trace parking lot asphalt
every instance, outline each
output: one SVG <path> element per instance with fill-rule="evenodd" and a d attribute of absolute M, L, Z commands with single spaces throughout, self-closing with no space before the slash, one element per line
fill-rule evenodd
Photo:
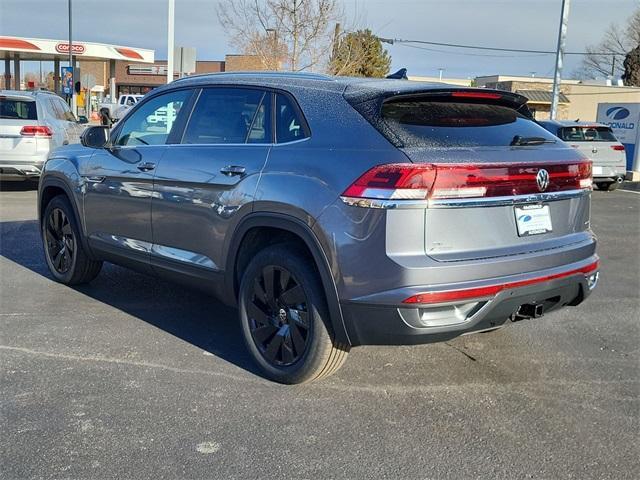
<path fill-rule="evenodd" d="M 92 284 L 74 289 L 53 282 L 47 270 L 38 233 L 34 192 L 14 185 L 0 195 L 0 478 L 532 478 L 619 479 L 640 477 L 639 327 L 640 317 L 640 194 L 626 191 L 592 193 L 592 227 L 599 236 L 602 271 L 600 285 L 586 303 L 535 320 L 519 322 L 497 332 L 462 337 L 446 343 L 409 347 L 366 347 L 353 349 L 345 366 L 334 376 L 320 383 L 292 387 L 270 383 L 257 375 L 242 344 L 235 311 L 201 294 L 108 264 Z"/>

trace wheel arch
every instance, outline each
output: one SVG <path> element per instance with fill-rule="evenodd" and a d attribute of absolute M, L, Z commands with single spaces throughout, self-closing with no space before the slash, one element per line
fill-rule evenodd
<path fill-rule="evenodd" d="M 283 238 L 292 236 L 302 242 L 310 254 L 318 271 L 324 290 L 334 335 L 337 342 L 351 345 L 344 322 L 336 288 L 327 258 L 318 239 L 309 226 L 297 218 L 283 214 L 269 213 L 253 213 L 243 219 L 236 229 L 229 245 L 225 273 L 225 287 L 228 297 L 237 300 L 239 288 L 238 274 L 243 266 L 237 261 L 242 259 L 242 248 L 250 234 L 257 229 L 272 229 L 284 232 Z"/>
<path fill-rule="evenodd" d="M 38 226 L 42 225 L 42 217 L 47 204 L 55 197 L 59 195 L 64 195 L 68 200 L 73 210 L 76 221 L 78 222 L 83 248 L 93 256 L 93 254 L 88 243 L 86 236 L 82 234 L 85 232 L 83 218 L 78 207 L 75 196 L 68 185 L 60 179 L 55 177 L 44 177 L 39 186 L 37 203 L 38 217 Z"/>

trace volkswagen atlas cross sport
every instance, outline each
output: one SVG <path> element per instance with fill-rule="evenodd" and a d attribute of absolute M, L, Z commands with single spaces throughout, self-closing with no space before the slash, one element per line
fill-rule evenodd
<path fill-rule="evenodd" d="M 282 73 L 226 73 L 184 78 L 147 94 L 115 128 L 91 127 L 83 135 L 81 144 L 59 148 L 46 162 L 39 189 L 39 217 L 47 264 L 55 279 L 70 286 L 91 281 L 106 261 L 204 289 L 237 308 L 248 351 L 266 376 L 282 383 L 298 383 L 330 375 L 341 366 L 352 346 L 417 344 L 445 340 L 467 333 L 496 329 L 511 321 L 534 318 L 566 306 L 578 306 L 596 285 L 599 270 L 595 239 L 590 229 L 591 161 L 532 121 L 523 96 L 507 92 L 387 79 L 371 80 Z"/>

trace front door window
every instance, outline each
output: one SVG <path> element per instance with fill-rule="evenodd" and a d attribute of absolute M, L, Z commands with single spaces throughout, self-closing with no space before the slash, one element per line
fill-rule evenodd
<path fill-rule="evenodd" d="M 182 107 L 189 98 L 191 91 L 187 90 L 179 90 L 160 95 L 144 103 L 129 116 L 124 119 L 124 123 L 115 140 L 114 144 L 120 146 L 160 145 L 165 144 L 170 134 L 176 119 Z"/>

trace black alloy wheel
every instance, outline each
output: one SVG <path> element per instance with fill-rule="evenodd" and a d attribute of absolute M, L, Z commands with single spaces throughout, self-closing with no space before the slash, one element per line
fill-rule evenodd
<path fill-rule="evenodd" d="M 311 337 L 311 325 L 309 320 L 308 299 L 301 285 L 289 271 L 281 266 L 270 265 L 263 268 L 261 272 L 254 280 L 251 298 L 247 305 L 247 314 L 252 338 L 260 353 L 270 364 L 280 367 L 293 365 L 304 355 Z"/>
<path fill-rule="evenodd" d="M 60 274 L 66 274 L 73 265 L 74 256 L 76 252 L 76 241 L 68 216 L 59 208 L 53 208 L 46 220 L 45 231 L 45 238 L 48 256 L 54 268 Z"/>

